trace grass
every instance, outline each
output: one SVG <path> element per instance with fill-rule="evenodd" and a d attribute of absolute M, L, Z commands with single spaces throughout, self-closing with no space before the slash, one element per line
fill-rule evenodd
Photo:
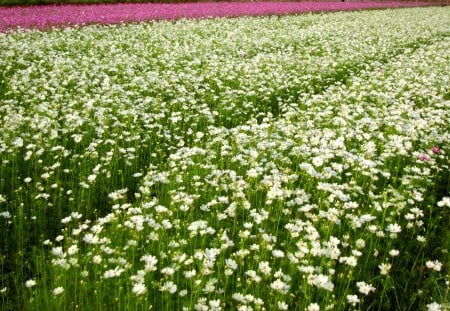
<path fill-rule="evenodd" d="M 2 309 L 51 310 L 184 310 L 284 310 L 416 310 L 448 307 L 449 134 L 448 127 L 449 36 L 447 7 L 394 10 L 277 17 L 197 20 L 56 29 L 50 31 L 22 30 L 1 34 L 0 159 L 0 222 L 4 229 L 0 236 L 0 298 Z"/>

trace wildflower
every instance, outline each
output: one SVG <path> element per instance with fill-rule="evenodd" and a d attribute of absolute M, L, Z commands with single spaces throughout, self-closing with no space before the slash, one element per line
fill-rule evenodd
<path fill-rule="evenodd" d="M 435 154 L 439 154 L 441 153 L 441 149 L 439 147 L 435 146 L 431 148 L 431 152 Z"/>
<path fill-rule="evenodd" d="M 194 269 L 193 269 L 189 271 L 184 271 L 184 275 L 186 279 L 189 279 L 197 275 L 197 271 Z"/>
<path fill-rule="evenodd" d="M 269 275 L 271 271 L 271 269 L 268 262 L 266 261 L 259 263 L 259 270 L 260 270 L 262 274 L 267 275 Z"/>
<path fill-rule="evenodd" d="M 276 291 L 280 292 L 284 292 L 282 293 L 286 292 L 289 288 L 289 287 L 286 283 L 279 279 L 276 279 L 275 281 L 271 283 L 270 287 Z"/>
<path fill-rule="evenodd" d="M 34 287 L 36 285 L 36 281 L 33 279 L 29 279 L 31 280 L 27 280 L 25 283 L 25 286 L 28 288 Z"/>
<path fill-rule="evenodd" d="M 23 146 L 24 144 L 24 142 L 22 138 L 21 137 L 17 137 L 12 143 L 14 146 L 19 148 Z"/>
<path fill-rule="evenodd" d="M 231 259 L 226 259 L 225 261 L 226 267 L 232 270 L 236 270 L 238 266 L 235 260 Z"/>
<path fill-rule="evenodd" d="M 114 268 L 116 269 L 111 269 L 104 272 L 103 276 L 105 279 L 119 277 L 124 271 L 124 269 L 120 269 L 119 267 Z"/>
<path fill-rule="evenodd" d="M 316 303 L 310 303 L 307 308 L 307 311 L 320 311 L 320 306 Z"/>
<path fill-rule="evenodd" d="M 170 294 L 174 294 L 177 290 L 177 285 L 175 284 L 171 281 L 166 281 L 160 289 L 160 291 L 165 292 L 169 292 Z"/>
<path fill-rule="evenodd" d="M 348 303 L 352 304 L 354 306 L 360 302 L 360 300 L 358 296 L 356 295 L 347 295 L 346 298 Z"/>
<path fill-rule="evenodd" d="M 441 311 L 442 309 L 442 305 L 438 303 L 434 302 L 426 305 L 427 309 L 427 311 Z"/>
<path fill-rule="evenodd" d="M 188 293 L 189 292 L 185 289 L 179 291 L 179 296 L 182 297 L 186 296 Z"/>
<path fill-rule="evenodd" d="M 273 256 L 277 258 L 283 258 L 285 255 L 283 251 L 279 250 L 273 250 L 272 253 Z"/>
<path fill-rule="evenodd" d="M 144 283 L 138 283 L 134 285 L 132 289 L 132 292 L 137 295 L 137 296 L 142 295 L 146 293 L 147 289 Z"/>
<path fill-rule="evenodd" d="M 392 266 L 391 264 L 387 263 L 383 263 L 378 266 L 380 270 L 380 274 L 383 275 L 387 275 L 389 272 Z"/>
<path fill-rule="evenodd" d="M 279 301 L 278 303 L 277 301 L 278 310 L 288 310 L 288 306 L 289 308 L 288 304 L 287 304 L 283 301 Z"/>
<path fill-rule="evenodd" d="M 62 287 L 57 287 L 53 290 L 53 294 L 56 296 L 57 296 L 63 293 L 64 292 L 64 288 Z"/>
<path fill-rule="evenodd" d="M 77 245 L 75 244 L 73 245 L 71 245 L 67 250 L 67 254 L 71 256 L 77 253 L 78 251 L 79 250 Z"/>
<path fill-rule="evenodd" d="M 155 256 L 151 255 L 145 255 L 141 257 L 140 261 L 143 261 L 145 264 L 144 270 L 148 272 L 155 271 L 156 271 L 157 268 L 156 265 L 158 263 L 158 259 Z"/>
<path fill-rule="evenodd" d="M 62 257 L 64 253 L 62 247 L 53 247 L 51 252 L 52 254 L 52 255 L 61 257 L 61 255 Z"/>
<path fill-rule="evenodd" d="M 359 290 L 359 292 L 364 293 L 362 294 L 367 295 L 371 292 L 374 292 L 375 290 L 375 288 L 370 284 L 368 284 L 364 282 L 357 282 L 357 286 Z"/>
<path fill-rule="evenodd" d="M 437 203 L 438 207 L 450 207 L 450 197 L 444 197 Z"/>
<path fill-rule="evenodd" d="M 437 260 L 433 260 L 435 261 L 427 261 L 426 263 L 426 267 L 430 269 L 432 269 L 436 271 L 441 271 L 442 265 L 442 263 Z"/>
<path fill-rule="evenodd" d="M 430 156 L 426 154 L 420 154 L 418 157 L 419 160 L 425 162 L 431 160 Z"/>
<path fill-rule="evenodd" d="M 209 302 L 210 310 L 213 311 L 218 311 L 222 310 L 221 306 L 221 302 L 220 299 L 216 299 L 218 300 L 210 300 Z"/>
<path fill-rule="evenodd" d="M 389 255 L 393 257 L 394 257 L 398 256 L 400 252 L 398 250 L 394 249 L 393 249 L 389 251 Z"/>
<path fill-rule="evenodd" d="M 362 239 L 357 239 L 355 243 L 357 248 L 361 248 L 360 249 L 364 248 L 366 244 L 364 240 Z"/>
<path fill-rule="evenodd" d="M 11 217 L 11 215 L 9 211 L 4 211 L 6 212 L 1 212 L 0 215 L 0 217 L 2 217 L 6 219 L 12 218 Z"/>
<path fill-rule="evenodd" d="M 426 242 L 426 238 L 424 236 L 420 235 L 419 235 L 416 237 L 417 241 L 418 241 L 422 243 L 425 243 Z"/>
<path fill-rule="evenodd" d="M 393 224 L 389 224 L 387 228 L 387 230 L 388 232 L 396 234 L 396 233 L 400 233 L 401 231 L 401 226 L 395 223 Z"/>
<path fill-rule="evenodd" d="M 58 235 L 55 239 L 55 241 L 59 242 L 63 240 L 64 238 L 64 236 L 60 235 Z"/>

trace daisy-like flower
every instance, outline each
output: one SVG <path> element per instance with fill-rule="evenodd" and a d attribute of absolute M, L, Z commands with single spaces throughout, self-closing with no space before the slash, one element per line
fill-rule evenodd
<path fill-rule="evenodd" d="M 271 273 L 271 269 L 268 262 L 266 261 L 262 261 L 264 262 L 259 263 L 259 269 L 261 273 L 265 275 L 269 275 Z"/>
<path fill-rule="evenodd" d="M 394 249 L 393 249 L 389 251 L 389 255 L 393 257 L 395 257 L 399 255 L 400 253 L 398 250 Z"/>
<path fill-rule="evenodd" d="M 426 262 L 426 266 L 427 268 L 432 269 L 436 271 L 441 271 L 442 265 L 442 263 L 437 260 L 431 261 L 431 260 Z"/>
<path fill-rule="evenodd" d="M 391 264 L 387 263 L 383 263 L 378 266 L 380 270 L 380 274 L 383 275 L 387 275 L 389 272 L 392 266 Z"/>
<path fill-rule="evenodd" d="M 396 234 L 401 232 L 402 230 L 401 226 L 395 223 L 393 224 L 389 224 L 387 228 L 387 230 L 388 232 Z"/>
<path fill-rule="evenodd" d="M 450 197 L 444 197 L 436 204 L 440 207 L 450 207 Z"/>
<path fill-rule="evenodd" d="M 278 310 L 288 310 L 289 307 L 288 304 L 287 304 L 283 301 L 279 301 L 278 303 L 277 301 Z"/>
<path fill-rule="evenodd" d="M 279 279 L 276 279 L 275 281 L 271 283 L 270 287 L 276 291 L 284 293 L 289 289 L 289 287 L 286 283 Z"/>
<path fill-rule="evenodd" d="M 441 153 L 441 149 L 439 147 L 435 146 L 431 148 L 431 152 L 435 154 L 439 154 Z"/>
<path fill-rule="evenodd" d="M 426 154 L 420 154 L 418 157 L 419 160 L 425 162 L 431 160 L 430 156 Z"/>
<path fill-rule="evenodd" d="M 29 279 L 31 280 L 27 280 L 25 283 L 25 285 L 27 288 L 31 288 L 35 286 L 36 286 L 36 280 L 33 279 Z"/>
<path fill-rule="evenodd" d="M 352 304 L 354 306 L 360 302 L 360 300 L 358 296 L 356 295 L 347 295 L 346 298 L 348 303 Z"/>
<path fill-rule="evenodd" d="M 426 305 L 427 309 L 427 311 L 441 311 L 442 309 L 442 305 L 436 302 L 434 302 Z"/>
<path fill-rule="evenodd" d="M 64 288 L 62 287 L 57 287 L 53 290 L 53 294 L 56 296 L 60 295 L 64 292 Z"/>
<path fill-rule="evenodd" d="M 375 290 L 375 288 L 370 284 L 366 283 L 362 281 L 361 282 L 357 282 L 357 286 L 359 291 L 360 292 L 365 295 L 367 295 L 371 292 L 374 292 Z"/>
<path fill-rule="evenodd" d="M 133 286 L 132 291 L 132 292 L 138 296 L 141 295 L 145 294 L 147 292 L 147 288 L 146 288 L 145 284 L 141 283 L 137 283 Z"/>
<path fill-rule="evenodd" d="M 310 303 L 307 308 L 307 311 L 320 311 L 320 306 L 316 303 Z"/>

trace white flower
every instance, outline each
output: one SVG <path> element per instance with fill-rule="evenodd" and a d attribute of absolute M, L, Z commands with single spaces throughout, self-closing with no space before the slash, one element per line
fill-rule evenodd
<path fill-rule="evenodd" d="M 391 264 L 387 263 L 383 263 L 378 266 L 380 270 L 380 274 L 383 275 L 387 275 L 389 272 L 392 266 Z"/>
<path fill-rule="evenodd" d="M 231 259 L 227 259 L 226 258 L 225 263 L 227 267 L 228 268 L 232 270 L 236 270 L 238 266 L 235 260 Z"/>
<path fill-rule="evenodd" d="M 394 249 L 393 249 L 389 251 L 389 255 L 393 257 L 394 257 L 398 256 L 400 252 L 398 250 Z"/>
<path fill-rule="evenodd" d="M 33 279 L 29 279 L 31 280 L 27 280 L 25 283 L 25 286 L 28 288 L 34 287 L 36 285 L 36 281 Z"/>
<path fill-rule="evenodd" d="M 360 248 L 364 248 L 366 244 L 364 240 L 362 239 L 357 239 L 355 243 L 357 248 L 362 249 Z"/>
<path fill-rule="evenodd" d="M 279 279 L 276 279 L 275 281 L 271 283 L 270 287 L 276 291 L 281 292 L 286 292 L 289 288 L 289 287 L 286 283 Z"/>
<path fill-rule="evenodd" d="M 146 293 L 147 289 L 144 283 L 138 283 L 134 285 L 132 289 L 132 292 L 137 295 L 137 296 L 142 295 Z"/>
<path fill-rule="evenodd" d="M 158 263 L 158 259 L 155 256 L 151 255 L 143 255 L 140 260 L 145 262 L 145 265 L 144 270 L 148 272 L 154 271 L 157 269 L 156 264 Z"/>
<path fill-rule="evenodd" d="M 58 235 L 55 239 L 55 241 L 59 242 L 63 240 L 64 238 L 64 236 L 60 235 Z"/>
<path fill-rule="evenodd" d="M 5 211 L 0 213 L 0 217 L 2 217 L 6 219 L 12 218 L 11 217 L 11 215 L 9 211 Z"/>
<path fill-rule="evenodd" d="M 218 311 L 222 310 L 221 306 L 221 302 L 220 299 L 216 299 L 218 300 L 210 300 L 209 302 L 210 310 L 213 311 Z"/>
<path fill-rule="evenodd" d="M 267 275 L 269 275 L 271 273 L 271 269 L 268 262 L 266 261 L 262 261 L 264 262 L 259 263 L 259 270 L 260 270 L 262 274 Z"/>
<path fill-rule="evenodd" d="M 420 235 L 419 235 L 416 237 L 417 241 L 418 241 L 422 243 L 425 243 L 426 242 L 426 238 L 424 236 Z"/>
<path fill-rule="evenodd" d="M 73 245 L 72 245 L 68 248 L 67 252 L 69 255 L 73 255 L 77 253 L 78 251 L 79 250 L 77 245 L 75 244 Z"/>
<path fill-rule="evenodd" d="M 330 279 L 327 275 L 319 274 L 317 275 L 311 275 L 308 279 L 309 283 L 314 285 L 318 287 L 318 288 L 322 288 L 331 292 L 334 288 L 334 284 L 332 283 Z"/>
<path fill-rule="evenodd" d="M 427 309 L 427 311 L 441 311 L 442 309 L 442 305 L 438 303 L 434 302 L 426 305 Z"/>
<path fill-rule="evenodd" d="M 14 146 L 19 148 L 23 146 L 24 144 L 24 142 L 22 138 L 21 137 L 17 137 L 12 143 Z"/>
<path fill-rule="evenodd" d="M 357 295 L 347 295 L 346 298 L 348 302 L 349 303 L 353 305 L 355 305 L 360 302 L 360 300 Z"/>
<path fill-rule="evenodd" d="M 427 261 L 426 263 L 426 267 L 430 269 L 432 269 L 436 271 L 441 271 L 442 265 L 442 263 L 437 260 L 433 261 Z"/>
<path fill-rule="evenodd" d="M 161 273 L 169 276 L 173 275 L 175 273 L 175 269 L 171 267 L 166 267 L 162 269 L 161 268 Z"/>
<path fill-rule="evenodd" d="M 104 272 L 103 276 L 105 279 L 119 277 L 124 271 L 124 269 L 120 269 L 119 267 L 114 268 L 116 269 L 111 269 Z"/>
<path fill-rule="evenodd" d="M 310 303 L 307 308 L 308 311 L 320 311 L 320 306 L 316 303 Z"/>
<path fill-rule="evenodd" d="M 64 292 L 64 288 L 62 287 L 57 287 L 53 290 L 53 294 L 56 296 L 62 294 Z"/>
<path fill-rule="evenodd" d="M 393 224 L 389 224 L 387 228 L 387 231 L 391 233 L 399 233 L 403 230 L 401 230 L 401 226 L 395 223 Z"/>
<path fill-rule="evenodd" d="M 289 307 L 288 304 L 287 304 L 283 301 L 279 302 L 281 301 L 277 302 L 278 310 L 288 310 Z"/>
<path fill-rule="evenodd" d="M 87 178 L 88 182 L 91 183 L 95 181 L 97 177 L 97 175 L 93 174 L 91 176 L 90 174 Z"/>
<path fill-rule="evenodd" d="M 160 289 L 160 291 L 165 292 L 169 292 L 170 294 L 174 294 L 177 290 L 177 285 L 175 284 L 171 281 L 166 281 Z"/>
<path fill-rule="evenodd" d="M 450 197 L 444 197 L 436 204 L 440 207 L 450 207 Z"/>
<path fill-rule="evenodd" d="M 198 272 L 194 269 L 193 269 L 189 271 L 184 271 L 184 274 L 185 278 L 189 279 L 190 278 L 194 277 L 197 273 Z"/>
<path fill-rule="evenodd" d="M 359 290 L 359 292 L 364 293 L 362 294 L 367 295 L 371 292 L 374 292 L 375 290 L 375 288 L 370 284 L 368 284 L 364 282 L 357 282 L 357 286 Z"/>
<path fill-rule="evenodd" d="M 64 253 L 62 247 L 53 247 L 51 252 L 52 254 L 52 255 L 60 257 L 62 257 Z"/>
<path fill-rule="evenodd" d="M 272 251 L 272 255 L 277 258 L 283 258 L 285 255 L 283 251 L 275 249 L 275 250 Z"/>

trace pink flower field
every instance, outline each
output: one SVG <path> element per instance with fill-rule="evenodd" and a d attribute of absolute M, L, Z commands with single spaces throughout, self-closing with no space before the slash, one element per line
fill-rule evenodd
<path fill-rule="evenodd" d="M 0 32 L 18 28 L 32 28 L 45 29 L 55 26 L 65 26 L 97 23 L 102 24 L 112 24 L 126 22 L 138 22 L 152 20 L 172 20 L 184 18 L 202 18 L 221 17 L 277 15 L 311 12 L 336 11 L 406 7 L 425 6 L 430 4 L 422 2 L 408 2 L 391 1 L 387 2 L 218 2 L 163 4 L 155 3 L 143 3 L 87 5 L 44 5 L 24 7 L 0 7 Z"/>

